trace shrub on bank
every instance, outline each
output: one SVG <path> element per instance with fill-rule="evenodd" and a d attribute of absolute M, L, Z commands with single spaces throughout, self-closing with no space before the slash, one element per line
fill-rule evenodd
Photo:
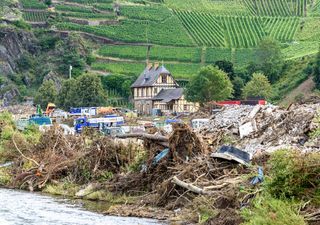
<path fill-rule="evenodd" d="M 269 175 L 271 179 L 268 179 L 266 184 L 267 190 L 272 196 L 279 198 L 286 198 L 291 199 L 293 198 L 303 200 L 311 200 L 315 203 L 319 204 L 320 177 L 320 153 L 310 153 L 304 154 L 300 152 L 292 150 L 281 150 L 274 153 L 273 154 L 270 161 L 269 160 L 270 170 Z"/>
<path fill-rule="evenodd" d="M 241 225 L 255 225 L 259 224 L 270 225 L 282 225 L 286 224 L 295 225 L 306 225 L 302 216 L 298 215 L 298 211 L 299 205 L 292 202 L 278 199 L 272 197 L 268 195 L 264 196 L 260 196 L 254 200 L 253 209 L 246 209 L 242 211 L 242 216 L 247 221 Z"/>

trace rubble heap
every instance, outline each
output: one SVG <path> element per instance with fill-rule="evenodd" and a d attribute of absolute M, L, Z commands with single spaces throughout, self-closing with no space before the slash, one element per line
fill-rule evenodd
<path fill-rule="evenodd" d="M 252 154 L 262 151 L 272 151 L 276 149 L 287 147 L 293 147 L 305 150 L 309 148 L 318 148 L 317 145 L 310 143 L 309 134 L 316 129 L 316 120 L 318 116 L 318 111 L 320 104 L 305 104 L 301 105 L 293 105 L 287 109 L 283 109 L 279 107 L 269 105 L 265 106 L 226 106 L 211 119 L 209 124 L 199 132 L 208 145 L 212 150 L 216 150 L 220 146 L 224 144 L 230 144 Z"/>

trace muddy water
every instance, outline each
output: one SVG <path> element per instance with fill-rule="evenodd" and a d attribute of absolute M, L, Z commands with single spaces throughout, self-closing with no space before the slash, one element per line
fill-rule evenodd
<path fill-rule="evenodd" d="M 0 189 L 0 225 L 68 225 L 134 225 L 157 225 L 166 224 L 155 220 L 134 218 L 130 218 L 107 216 L 93 212 L 86 211 L 78 204 L 73 204 L 65 199 L 57 199 L 50 196 L 14 190 Z"/>

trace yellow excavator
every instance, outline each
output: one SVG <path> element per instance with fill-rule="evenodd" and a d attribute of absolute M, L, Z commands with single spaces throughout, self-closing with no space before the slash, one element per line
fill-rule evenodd
<path fill-rule="evenodd" d="M 48 103 L 46 110 L 44 114 L 47 116 L 49 116 L 53 113 L 56 108 L 56 105 L 53 103 Z"/>

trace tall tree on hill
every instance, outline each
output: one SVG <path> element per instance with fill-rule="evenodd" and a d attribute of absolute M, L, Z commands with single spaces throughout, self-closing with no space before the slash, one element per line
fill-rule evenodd
<path fill-rule="evenodd" d="M 231 81 L 232 79 L 233 81 L 235 74 L 233 64 L 232 62 L 225 60 L 220 60 L 218 61 L 217 61 L 213 64 L 216 66 L 221 70 L 227 73 Z"/>
<path fill-rule="evenodd" d="M 281 49 L 279 43 L 271 39 L 265 39 L 260 42 L 260 43 L 255 53 L 256 59 L 256 63 L 255 61 L 254 65 L 250 65 L 249 68 L 253 68 L 256 70 L 250 72 L 255 72 L 260 71 L 267 76 L 270 82 L 273 83 L 278 80 L 281 74 L 284 63 L 284 58 L 281 52 Z"/>
<path fill-rule="evenodd" d="M 75 106 L 81 107 L 98 106 L 103 105 L 105 102 L 106 97 L 101 83 L 101 79 L 96 75 L 88 74 L 84 74 L 77 78 L 76 83 L 76 88 L 75 86 L 73 95 L 75 100 Z"/>
<path fill-rule="evenodd" d="M 40 104 L 41 108 L 44 109 L 45 109 L 48 103 L 51 102 L 55 103 L 57 96 L 57 91 L 54 82 L 51 80 L 47 80 L 42 84 L 38 90 L 38 92 L 35 97 L 34 99 L 34 103 L 36 104 Z"/>
<path fill-rule="evenodd" d="M 101 79 L 96 75 L 88 74 L 84 74 L 77 78 L 68 80 L 63 83 L 61 90 L 57 98 L 59 107 L 63 108 L 63 109 L 67 110 L 71 107 L 89 107 L 100 106 L 105 103 L 106 97 L 102 86 Z"/>
<path fill-rule="evenodd" d="M 224 72 L 215 67 L 211 66 L 206 66 L 201 69 L 198 75 L 195 76 L 186 87 L 186 100 L 193 102 L 198 102 L 202 105 L 207 102 L 215 100 L 215 101 L 224 100 L 232 97 L 233 87 L 228 75 Z"/>
<path fill-rule="evenodd" d="M 243 89 L 243 97 L 247 99 L 249 97 L 262 97 L 266 99 L 270 98 L 272 93 L 272 88 L 270 83 L 267 77 L 261 73 L 254 73 L 251 80 L 247 83 Z"/>
<path fill-rule="evenodd" d="M 75 106 L 76 92 L 76 82 L 78 82 L 74 79 L 68 79 L 63 82 L 62 85 L 59 95 L 57 97 L 57 103 L 62 109 L 69 110 L 71 106 L 72 107 Z"/>
<path fill-rule="evenodd" d="M 320 89 L 320 49 L 319 47 L 319 51 L 316 58 L 315 62 L 313 66 L 313 70 L 312 72 L 314 77 L 313 78 L 313 79 L 316 84 L 316 88 L 319 89 Z"/>

